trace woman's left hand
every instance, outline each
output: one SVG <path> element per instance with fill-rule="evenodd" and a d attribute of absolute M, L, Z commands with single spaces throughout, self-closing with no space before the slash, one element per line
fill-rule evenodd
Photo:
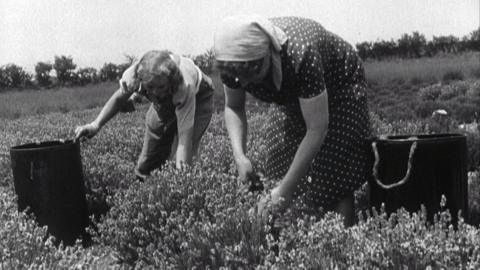
<path fill-rule="evenodd" d="M 267 221 L 268 219 L 268 212 L 266 208 L 267 207 L 267 203 L 269 200 L 269 196 L 267 195 L 268 196 L 263 196 L 257 204 L 257 218 L 258 218 L 263 221 Z"/>
<path fill-rule="evenodd" d="M 273 189 L 271 193 L 265 196 L 263 196 L 257 204 L 257 217 L 266 222 L 268 222 L 269 214 L 273 213 L 279 210 L 282 199 L 278 193 L 277 188 Z"/>

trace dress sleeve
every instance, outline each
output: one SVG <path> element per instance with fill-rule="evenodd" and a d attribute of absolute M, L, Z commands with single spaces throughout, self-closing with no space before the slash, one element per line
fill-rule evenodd
<path fill-rule="evenodd" d="M 124 71 L 120 80 L 119 79 L 120 89 L 125 93 L 132 94 L 140 91 L 140 84 L 138 79 L 136 75 L 136 69 L 137 63 L 134 63 L 128 68 Z"/>
<path fill-rule="evenodd" d="M 185 87 L 180 87 L 177 91 L 173 96 L 173 102 L 175 106 L 175 111 L 177 119 L 177 127 L 179 133 L 194 127 L 194 122 L 196 106 L 195 92 L 193 86 L 187 86 Z"/>
<path fill-rule="evenodd" d="M 302 60 L 299 64 L 297 74 L 297 89 L 296 89 L 298 97 L 307 99 L 314 97 L 322 93 L 326 88 L 324 77 L 324 67 L 323 67 L 320 54 L 314 51 L 306 51 L 303 56 Z"/>

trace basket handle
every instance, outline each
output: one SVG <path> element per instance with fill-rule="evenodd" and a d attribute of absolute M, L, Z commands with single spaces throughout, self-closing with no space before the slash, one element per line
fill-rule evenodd
<path fill-rule="evenodd" d="M 34 181 L 34 176 L 35 166 L 33 161 L 31 161 L 30 164 L 30 175 L 29 180 Z"/>
<path fill-rule="evenodd" d="M 375 140 L 373 143 L 372 141 L 372 148 L 375 156 L 375 160 L 373 168 L 373 176 L 377 184 L 381 187 L 385 189 L 391 189 L 398 186 L 405 184 L 408 180 L 410 176 L 411 173 L 412 163 L 413 156 L 417 146 L 417 141 L 413 141 L 412 146 L 411 144 L 409 155 L 407 169 L 405 176 L 400 180 L 394 183 L 386 185 L 378 178 L 378 167 L 380 159 L 377 147 Z"/>

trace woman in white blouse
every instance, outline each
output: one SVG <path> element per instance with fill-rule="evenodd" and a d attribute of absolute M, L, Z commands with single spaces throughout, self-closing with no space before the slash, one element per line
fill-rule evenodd
<path fill-rule="evenodd" d="M 146 115 L 146 128 L 142 150 L 135 169 L 135 173 L 140 180 L 144 180 L 152 170 L 161 167 L 171 155 L 175 154 L 177 168 L 181 168 L 183 164 L 189 164 L 196 153 L 200 140 L 210 121 L 213 109 L 213 87 L 211 79 L 207 76 L 188 58 L 174 54 L 167 50 L 157 51 L 153 50 L 144 54 L 141 59 L 133 64 L 123 73 L 118 90 L 110 97 L 97 117 L 93 122 L 76 128 L 75 133 L 76 139 L 83 137 L 91 138 L 96 135 L 103 126 L 125 105 L 132 94 L 139 94 L 144 96 L 152 103 Z"/>

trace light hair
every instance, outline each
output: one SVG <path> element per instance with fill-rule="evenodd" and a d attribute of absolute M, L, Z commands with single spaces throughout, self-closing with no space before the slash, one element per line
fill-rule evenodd
<path fill-rule="evenodd" d="M 170 51 L 166 50 L 152 50 L 145 53 L 140 59 L 136 70 L 137 76 L 142 83 L 148 86 L 153 80 L 157 76 L 167 76 L 169 84 L 169 89 L 170 93 L 175 92 L 183 81 L 183 76 L 178 66 L 174 60 Z"/>

